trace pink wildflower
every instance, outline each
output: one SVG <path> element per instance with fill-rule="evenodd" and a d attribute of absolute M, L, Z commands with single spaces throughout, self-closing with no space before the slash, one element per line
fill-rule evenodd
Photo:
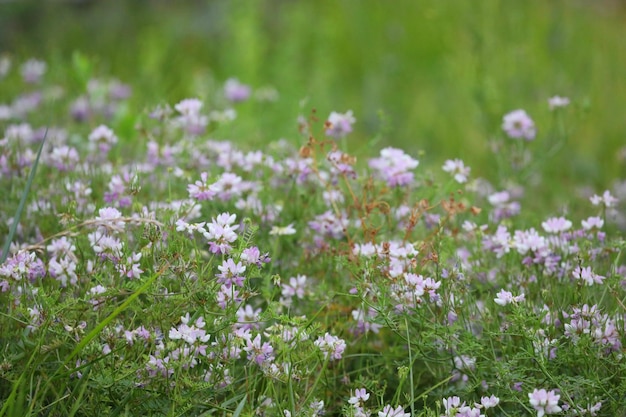
<path fill-rule="evenodd" d="M 398 406 L 398 407 L 394 409 L 391 405 L 386 405 L 383 409 L 382 411 L 378 412 L 378 416 L 381 417 L 411 417 L 410 413 L 406 413 L 405 414 L 404 409 L 402 406 Z"/>
<path fill-rule="evenodd" d="M 414 175 L 411 171 L 419 165 L 419 161 L 414 159 L 403 151 L 399 149 L 389 147 L 381 150 L 379 158 L 370 159 L 369 166 L 373 169 L 377 171 L 379 177 L 385 181 L 391 187 L 397 187 L 411 184 L 414 179 Z"/>
<path fill-rule="evenodd" d="M 442 168 L 444 171 L 449 173 L 453 175 L 455 180 L 459 183 L 463 183 L 467 182 L 468 177 L 470 173 L 470 168 L 465 166 L 463 161 L 459 159 L 453 160 L 447 160 Z"/>
<path fill-rule="evenodd" d="M 499 398 L 494 395 L 489 396 L 491 397 L 482 397 L 481 400 L 481 405 L 485 408 L 491 408 L 496 407 L 499 403 L 500 402 Z"/>
<path fill-rule="evenodd" d="M 100 125 L 95 129 L 91 132 L 88 138 L 91 143 L 97 146 L 98 151 L 103 154 L 108 153 L 113 146 L 118 142 L 118 138 L 111 129 L 104 125 Z"/>
<path fill-rule="evenodd" d="M 326 130 L 326 135 L 336 138 L 340 138 L 345 137 L 348 133 L 352 132 L 352 124 L 354 124 L 356 120 L 353 116 L 352 110 L 350 110 L 344 114 L 341 114 L 336 112 L 332 112 L 329 117 L 327 123 L 328 127 Z"/>
<path fill-rule="evenodd" d="M 330 357 L 330 360 L 337 360 L 341 359 L 344 351 L 346 347 L 345 341 L 336 336 L 332 336 L 327 332 L 323 337 L 319 337 L 313 344 L 320 349 L 324 355 L 325 359 Z"/>
<path fill-rule="evenodd" d="M 354 395 L 347 401 L 351 404 L 356 407 L 358 406 L 362 406 L 364 402 L 368 400 L 371 394 L 367 393 L 367 392 L 365 388 L 360 388 L 362 389 L 356 389 Z"/>
<path fill-rule="evenodd" d="M 595 195 L 590 198 L 591 203 L 595 206 L 600 205 L 602 205 L 606 207 L 613 207 L 617 204 L 619 200 L 618 199 L 611 195 L 610 191 L 606 190 L 603 194 L 602 196 Z"/>
<path fill-rule="evenodd" d="M 548 391 L 544 389 L 539 390 L 535 389 L 533 392 L 528 394 L 530 404 L 537 412 L 537 417 L 542 417 L 548 414 L 555 414 L 561 412 L 561 408 L 557 405 L 561 395 L 557 395 L 554 390 Z"/>
<path fill-rule="evenodd" d="M 251 93 L 251 88 L 247 85 L 241 83 L 238 79 L 234 78 L 229 78 L 226 82 L 224 86 L 224 95 L 226 99 L 232 102 L 241 102 L 246 100 L 250 97 Z"/>
<path fill-rule="evenodd" d="M 247 359 L 251 361 L 255 362 L 259 365 L 262 365 L 267 362 L 268 363 L 274 361 L 273 351 L 273 347 L 267 342 L 261 344 L 261 335 L 257 333 L 257 336 L 253 339 L 249 339 L 246 341 L 247 345 L 244 349 L 248 354 Z"/>
<path fill-rule="evenodd" d="M 548 99 L 548 102 L 550 110 L 555 110 L 555 109 L 568 106 L 570 103 L 570 99 L 566 97 L 561 97 L 557 95 L 552 97 Z"/>
<path fill-rule="evenodd" d="M 511 292 L 502 290 L 497 294 L 497 298 L 494 299 L 494 302 L 499 305 L 504 306 L 512 303 L 516 304 L 525 300 L 525 296 L 523 293 L 518 296 L 513 296 Z"/>
<path fill-rule="evenodd" d="M 509 137 L 513 139 L 518 139 L 522 138 L 526 140 L 532 140 L 535 138 L 536 132 L 535 126 L 533 121 L 524 110 L 514 110 L 504 116 L 503 121 L 502 128 Z"/>
<path fill-rule="evenodd" d="M 591 286 L 594 284 L 602 284 L 605 278 L 605 277 L 597 274 L 592 271 L 590 267 L 576 266 L 572 272 L 573 277 L 584 282 L 586 286 Z"/>
<path fill-rule="evenodd" d="M 604 220 L 602 218 L 598 217 L 590 217 L 585 220 L 581 220 L 581 224 L 584 230 L 589 230 L 593 228 L 598 228 L 598 229 L 602 228 L 604 224 Z"/>
<path fill-rule="evenodd" d="M 572 227 L 572 222 L 568 220 L 563 217 L 552 217 L 543 222 L 542 226 L 545 231 L 549 233 L 557 233 L 564 232 L 568 230 Z"/>

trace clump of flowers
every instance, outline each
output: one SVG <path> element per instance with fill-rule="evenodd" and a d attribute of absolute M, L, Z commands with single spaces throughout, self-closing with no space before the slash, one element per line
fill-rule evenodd
<path fill-rule="evenodd" d="M 499 399 L 494 396 L 481 398 L 481 403 L 472 406 L 466 405 L 466 402 L 461 402 L 461 399 L 457 396 L 445 398 L 442 401 L 445 413 L 439 417 L 485 417 L 481 410 L 494 407 L 499 403 Z"/>
<path fill-rule="evenodd" d="M 325 358 L 332 361 L 341 359 L 346 348 L 346 344 L 344 340 L 332 335 L 327 332 L 323 337 L 319 337 L 314 343 L 316 347 L 318 347 L 323 354 Z"/>
<path fill-rule="evenodd" d="M 335 138 L 343 138 L 348 134 L 352 132 L 352 126 L 356 121 L 351 110 L 350 110 L 345 113 L 331 112 L 331 113 L 326 123 L 326 129 L 325 133 L 329 136 Z"/>
<path fill-rule="evenodd" d="M 175 110 L 178 112 L 178 116 L 174 120 L 174 124 L 192 135 L 199 135 L 204 133 L 209 121 L 208 117 L 200 113 L 204 103 L 200 100 L 195 98 L 189 98 L 181 101 L 174 106 Z"/>
<path fill-rule="evenodd" d="M 231 78 L 212 109 L 196 97 L 152 109 L 147 117 L 132 117 L 130 106 L 118 106 L 131 89 L 116 81 L 87 80 L 87 95 L 57 98 L 72 111 L 71 127 L 40 126 L 43 115 L 35 111 L 48 94 L 11 98 L 0 106 L 0 184 L 6 189 L 0 229 L 12 238 L 4 245 L 0 267 L 0 341 L 0 393 L 16 391 L 3 410 L 12 415 L 28 408 L 59 416 L 69 413 L 66 398 L 76 398 L 86 413 L 132 405 L 135 414 L 212 414 L 373 417 L 420 415 L 451 417 L 483 417 L 492 415 L 623 415 L 621 375 L 626 370 L 623 359 L 626 270 L 620 207 L 626 189 L 620 181 L 609 190 L 541 209 L 537 200 L 545 172 L 539 159 L 508 176 L 509 161 L 498 161 L 499 179 L 470 178 L 470 169 L 461 159 L 428 158 L 421 163 L 401 148 L 385 147 L 371 158 L 358 159 L 335 141 L 350 134 L 356 121 L 351 111 L 333 114 L 317 127 L 304 124 L 307 142 L 300 148 L 284 139 L 250 150 L 223 137 L 239 130 L 222 129 L 223 123 L 236 120 L 234 109 L 218 107 L 247 100 L 252 89 Z M 507 114 L 502 126 L 509 138 L 531 140 L 536 136 L 535 124 L 523 110 Z M 0 57 L 0 75 L 20 79 Z M 510 149 L 533 150 L 519 142 L 509 141 Z M 27 82 L 39 83 L 35 64 Z M 534 388 L 546 383 L 559 388 L 552 390 Z"/>
<path fill-rule="evenodd" d="M 542 417 L 545 415 L 561 413 L 562 409 L 558 406 L 560 395 L 556 394 L 554 390 L 548 391 L 544 389 L 534 389 L 533 392 L 528 394 L 530 404 L 537 412 L 537 417 Z"/>
<path fill-rule="evenodd" d="M 512 303 L 517 304 L 525 300 L 525 297 L 523 293 L 517 296 L 513 296 L 511 292 L 505 290 L 501 290 L 497 295 L 497 296 L 494 300 L 495 303 L 501 306 L 504 306 Z"/>
<path fill-rule="evenodd" d="M 401 406 L 394 408 L 390 405 L 386 405 L 383 409 L 383 410 L 378 412 L 378 417 L 411 417 L 410 413 L 406 413 L 404 412 L 404 408 Z"/>
<path fill-rule="evenodd" d="M 595 206 L 601 205 L 607 208 L 615 207 L 619 200 L 613 196 L 609 190 L 605 190 L 602 196 L 597 195 L 593 195 L 590 199 L 591 203 Z"/>
<path fill-rule="evenodd" d="M 470 168 L 465 166 L 464 162 L 458 158 L 454 160 L 447 160 L 442 168 L 446 172 L 452 174 L 455 180 L 459 183 L 466 183 L 470 174 Z"/>
<path fill-rule="evenodd" d="M 414 173 L 410 172 L 419 165 L 419 161 L 411 157 L 403 151 L 399 149 L 390 147 L 381 150 L 379 158 L 370 159 L 369 166 L 376 172 L 377 176 L 383 180 L 391 187 L 399 187 L 412 184 L 414 180 Z"/>
<path fill-rule="evenodd" d="M 242 83 L 238 79 L 234 78 L 229 78 L 224 85 L 224 95 L 226 99 L 232 102 L 241 102 L 245 101 L 249 98 L 251 94 L 251 87 Z"/>
<path fill-rule="evenodd" d="M 30 59 L 22 64 L 20 71 L 23 79 L 26 83 L 35 84 L 40 82 L 42 77 L 47 72 L 47 66 L 46 62 L 40 60 L 34 59 Z"/>
<path fill-rule="evenodd" d="M 118 142 L 118 138 L 111 129 L 104 125 L 100 125 L 95 129 L 91 132 L 88 138 L 89 140 L 97 150 L 96 154 L 106 156 L 114 145 Z"/>

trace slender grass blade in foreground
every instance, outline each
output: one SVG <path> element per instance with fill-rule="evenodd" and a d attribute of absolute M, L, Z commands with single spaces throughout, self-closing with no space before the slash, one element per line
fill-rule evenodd
<path fill-rule="evenodd" d="M 0 261 L 0 265 L 4 263 L 8 257 L 10 246 L 15 234 L 20 221 L 27 197 L 28 197 L 37 169 L 41 155 L 48 134 L 48 130 L 46 127 L 45 133 L 38 150 L 37 154 L 30 171 L 24 191 L 22 193 L 18 207 L 4 244 L 2 255 Z"/>

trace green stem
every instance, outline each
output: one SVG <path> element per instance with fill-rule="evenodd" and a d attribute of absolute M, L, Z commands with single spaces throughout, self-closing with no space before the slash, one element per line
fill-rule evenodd
<path fill-rule="evenodd" d="M 323 364 L 322 368 L 318 374 L 316 379 L 313 385 L 309 391 L 303 403 L 307 405 L 308 401 L 315 391 L 315 390 L 326 370 L 328 366 L 330 359 L 330 353 L 329 355 L 325 360 Z"/>
<path fill-rule="evenodd" d="M 405 325 L 407 337 L 407 340 L 409 340 L 408 346 L 409 360 L 409 372 L 410 398 L 410 402 L 411 414 L 412 416 L 416 415 L 414 406 L 415 402 L 414 393 L 414 387 L 413 364 L 412 351 L 411 347 L 409 330 L 408 321 L 405 315 Z"/>

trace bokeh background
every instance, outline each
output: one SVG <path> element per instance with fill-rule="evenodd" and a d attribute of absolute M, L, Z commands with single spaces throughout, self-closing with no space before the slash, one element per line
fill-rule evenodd
<path fill-rule="evenodd" d="M 393 145 L 421 154 L 420 159 L 440 164 L 447 158 L 463 158 L 478 175 L 488 175 L 494 156 L 488 143 L 500 135 L 503 114 L 523 107 L 538 124 L 538 142 L 551 141 L 550 125 L 554 116 L 548 109 L 547 98 L 558 94 L 573 100 L 563 119 L 571 133 L 570 141 L 551 168 L 565 185 L 582 181 L 600 187 L 616 177 L 626 177 L 624 158 L 620 153 L 626 143 L 626 9 L 620 1 L 532 0 L 371 0 L 246 0 L 159 1 L 155 0 L 32 1 L 0 0 L 0 54 L 8 54 L 15 62 L 34 57 L 48 62 L 48 78 L 69 86 L 74 82 L 69 69 L 75 50 L 89 59 L 99 76 L 114 76 L 133 86 L 132 106 L 139 109 L 159 103 L 174 103 L 186 97 L 207 97 L 231 76 L 255 88 L 272 85 L 281 97 L 273 103 L 242 103 L 237 109 L 241 123 L 229 132 L 229 139 L 255 145 L 283 137 L 297 139 L 297 115 L 309 115 L 314 107 L 322 120 L 332 111 L 353 110 L 358 122 L 347 143 L 351 151 L 371 155 L 378 150 L 367 149 L 373 136 L 383 138 L 376 146 Z"/>

